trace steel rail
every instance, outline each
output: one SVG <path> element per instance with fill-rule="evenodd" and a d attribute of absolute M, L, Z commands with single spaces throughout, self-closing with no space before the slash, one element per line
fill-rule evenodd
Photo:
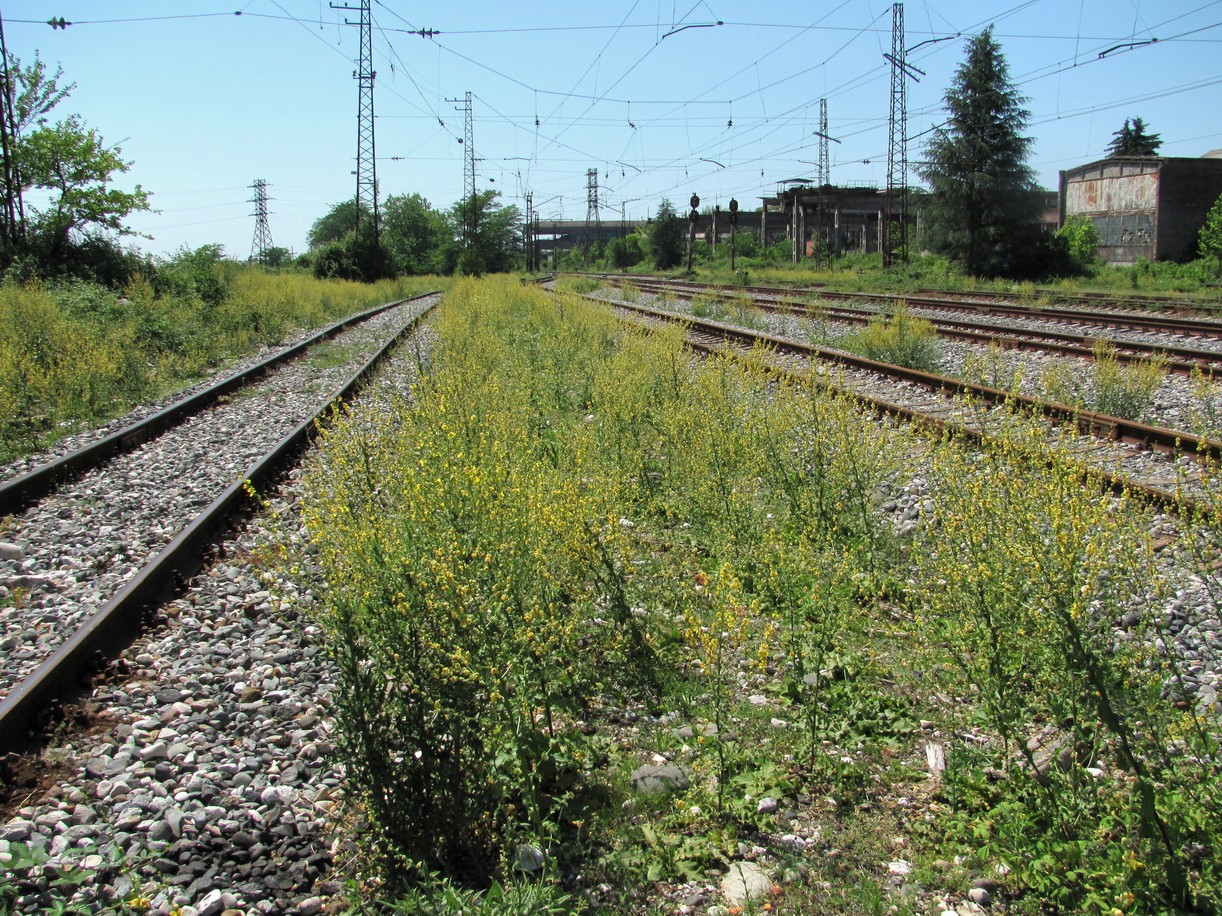
<path fill-rule="evenodd" d="M 858 301 L 863 299 L 901 303 L 920 308 L 942 309 L 1017 318 L 1037 319 L 1136 330 L 1150 330 L 1222 338 L 1222 321 L 1093 310 L 1078 310 L 1053 307 L 1029 307 L 972 299 L 952 299 L 904 293 L 868 293 L 830 290 L 816 286 L 791 288 L 755 286 L 741 288 L 744 293 L 760 292 L 780 295 L 811 294 L 824 299 L 844 301 Z M 617 282 L 637 283 L 655 278 L 644 278 L 638 275 L 608 274 L 577 274 Z M 708 289 L 712 286 L 688 281 L 674 282 L 675 287 L 686 285 L 695 289 Z"/>
<path fill-rule="evenodd" d="M 338 403 L 352 399 L 382 363 L 434 307 L 434 303 L 415 316 L 352 375 L 328 402 L 299 424 L 222 493 L 44 661 L 0 702 L 0 755 L 27 747 L 36 734 L 47 725 L 57 703 L 79 693 L 101 659 L 113 658 L 137 636 L 148 611 L 164 601 L 204 565 L 204 550 L 230 528 L 233 520 L 254 506 L 248 487 L 266 488 L 303 452 L 317 432 L 321 419 Z M 388 308 L 434 294 L 430 293 L 393 303 Z"/>
<path fill-rule="evenodd" d="M 126 452 L 131 451 L 185 420 L 226 395 L 251 383 L 275 367 L 300 355 L 319 342 L 402 304 L 433 294 L 426 294 L 396 301 L 370 309 L 332 324 L 299 343 L 248 368 L 237 372 L 188 397 L 182 399 L 93 443 L 50 461 L 32 470 L 0 483 L 0 516 L 19 512 L 51 492 L 58 486 Z"/>
<path fill-rule="evenodd" d="M 763 345 L 771 351 L 867 371 L 913 384 L 940 394 L 968 398 L 990 405 L 1014 405 L 1055 422 L 1070 425 L 1082 433 L 1144 449 L 1151 449 L 1175 456 L 1188 456 L 1215 462 L 1222 460 L 1222 442 L 1185 433 L 1058 404 L 913 369 L 883 363 L 838 351 L 727 325 L 642 306 L 585 296 L 591 301 L 669 323 L 678 323 L 696 332 L 747 348 Z M 925 412 L 858 392 L 840 389 L 884 415 L 899 416 L 919 423 L 960 433 L 980 442 L 987 438 L 986 434 L 961 423 L 948 422 Z M 1192 508 L 1193 500 L 1187 494 L 1174 493 L 1118 475 L 1101 468 L 1090 468 L 1116 492 L 1127 490 L 1141 495 L 1146 501 L 1170 509 Z"/>
<path fill-rule="evenodd" d="M 1047 288 L 1036 287 L 1033 294 L 1053 301 L 1065 303 L 1111 304 L 1115 307 L 1141 309 L 1151 311 L 1165 310 L 1210 315 L 1217 315 L 1222 309 L 1222 298 L 1194 300 L 1174 296 L 1136 295 L 1095 291 L 1084 291 L 1077 293 L 1066 293 Z M 1009 301 L 1021 300 L 1024 294 L 1011 292 L 979 290 L 963 290 L 955 294 L 964 298 L 998 299 Z M 945 291 L 928 288 L 919 288 L 914 291 L 921 295 L 936 295 Z"/>
<path fill-rule="evenodd" d="M 1222 352 L 1170 345 L 1162 345 L 1046 330 L 1020 329 L 1000 325 L 945 318 L 917 316 L 931 323 L 940 337 L 983 345 L 995 344 L 1005 349 L 1033 352 L 1044 352 L 1094 360 L 1096 345 L 1109 344 L 1115 349 L 1114 358 L 1122 364 L 1143 364 L 1163 357 L 1167 370 L 1187 377 L 1198 371 L 1209 372 L 1222 369 Z M 764 296 L 751 296 L 751 302 L 766 309 L 809 316 L 815 307 L 772 294 Z M 867 325 L 872 318 L 885 317 L 885 313 L 864 309 L 832 306 L 826 309 L 827 316 L 850 324 Z M 655 279 L 635 284 L 641 291 L 676 292 L 675 287 Z M 697 294 L 732 301 L 736 295 L 726 290 L 709 289 Z M 698 295 L 684 292 L 681 296 Z"/>

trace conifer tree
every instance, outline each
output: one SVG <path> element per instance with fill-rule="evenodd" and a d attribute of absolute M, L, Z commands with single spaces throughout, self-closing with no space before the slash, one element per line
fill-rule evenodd
<path fill-rule="evenodd" d="M 929 246 L 977 276 L 1011 276 L 1038 270 L 1040 201 L 1033 171 L 1025 164 L 1033 139 L 1022 135 L 1030 116 L 1023 98 L 1009 79 L 1008 68 L 990 28 L 968 41 L 965 60 L 958 70 L 944 100 L 950 116 L 927 143 L 925 163 L 916 170 L 931 187 L 925 212 Z"/>
<path fill-rule="evenodd" d="M 651 228 L 650 237 L 650 251 L 656 267 L 663 270 L 680 265 L 684 256 L 684 226 L 672 203 L 667 199 L 663 199 L 660 203 Z"/>
<path fill-rule="evenodd" d="M 1123 128 L 1113 134 L 1113 139 L 1107 147 L 1107 155 L 1113 157 L 1156 156 L 1162 144 L 1160 135 L 1148 133 L 1146 126 L 1140 116 L 1132 119 L 1126 118 Z"/>

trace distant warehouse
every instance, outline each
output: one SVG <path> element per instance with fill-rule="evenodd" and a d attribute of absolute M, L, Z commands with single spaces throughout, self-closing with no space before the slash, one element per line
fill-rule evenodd
<path fill-rule="evenodd" d="M 1197 256 L 1197 238 L 1209 209 L 1222 193 L 1222 150 L 1215 150 L 1200 158 L 1135 157 L 1109 158 L 1060 172 L 1060 221 L 1075 217 L 1088 217 L 1094 222 L 1100 238 L 1099 256 L 1107 263 L 1130 264 L 1139 259 L 1185 261 Z"/>

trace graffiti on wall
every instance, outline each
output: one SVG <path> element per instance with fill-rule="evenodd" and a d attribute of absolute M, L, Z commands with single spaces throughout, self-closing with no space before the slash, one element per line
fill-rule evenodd
<path fill-rule="evenodd" d="M 1152 213 L 1131 213 L 1127 214 L 1111 214 L 1095 217 L 1093 221 L 1099 235 L 1100 245 L 1105 247 L 1124 246 L 1152 246 L 1155 238 L 1155 225 Z"/>

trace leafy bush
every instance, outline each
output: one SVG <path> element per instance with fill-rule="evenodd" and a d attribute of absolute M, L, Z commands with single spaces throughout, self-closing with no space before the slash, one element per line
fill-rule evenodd
<path fill-rule="evenodd" d="M 928 372 L 937 371 L 941 356 L 941 345 L 933 326 L 929 321 L 915 317 L 901 304 L 890 317 L 881 316 L 871 319 L 866 328 L 849 335 L 840 342 L 841 347 L 869 359 Z"/>
<path fill-rule="evenodd" d="M 319 279 L 337 279 L 371 283 L 394 276 L 392 258 L 385 246 L 375 241 L 372 235 L 364 233 L 348 232 L 339 240 L 327 243 L 312 253 L 314 276 Z"/>
<path fill-rule="evenodd" d="M 1156 393 L 1167 373 L 1167 360 L 1165 356 L 1137 363 L 1123 364 L 1117 360 L 1115 346 L 1100 341 L 1095 347 L 1093 368 L 1094 392 L 1091 406 L 1096 411 L 1113 416 L 1140 421 L 1149 411 Z"/>
<path fill-rule="evenodd" d="M 1098 231 L 1093 221 L 1084 217 L 1069 217 L 1057 233 L 1057 239 L 1064 245 L 1071 267 L 1078 273 L 1088 273 L 1098 264 L 1098 252 L 1100 241 Z"/>

